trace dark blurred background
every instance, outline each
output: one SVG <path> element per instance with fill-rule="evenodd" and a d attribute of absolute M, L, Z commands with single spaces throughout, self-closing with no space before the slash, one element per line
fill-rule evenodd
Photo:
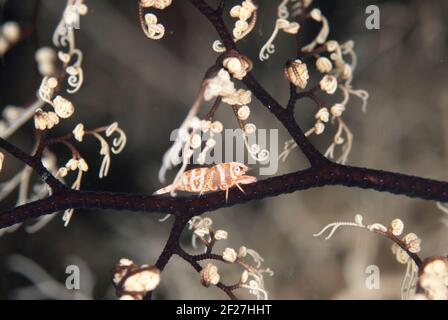
<path fill-rule="evenodd" d="M 163 154 L 170 145 L 169 135 L 184 119 L 195 96 L 204 73 L 217 57 L 210 47 L 217 36 L 207 21 L 186 1 L 174 0 L 172 6 L 156 15 L 166 28 L 166 36 L 157 42 L 147 39 L 141 31 L 137 18 L 137 1 L 98 0 L 86 1 L 90 13 L 83 17 L 77 35 L 77 45 L 84 53 L 85 82 L 80 91 L 69 98 L 76 104 L 76 114 L 50 131 L 55 136 L 69 132 L 80 122 L 90 129 L 117 121 L 127 134 L 129 143 L 121 154 L 113 157 L 109 177 L 102 179 L 97 177 L 100 161 L 98 141 L 90 140 L 81 145 L 91 168 L 83 181 L 82 189 L 150 193 L 161 186 L 157 177 Z M 448 138 L 447 49 L 447 28 L 443 17 L 448 14 L 448 2 L 441 0 L 389 1 L 327 0 L 314 2 L 328 18 L 331 28 L 330 38 L 341 42 L 353 38 L 359 59 L 353 87 L 367 90 L 370 94 L 367 113 L 362 113 L 359 101 L 353 98 L 344 117 L 356 137 L 348 163 L 447 180 Z M 366 223 L 380 222 L 387 225 L 394 218 L 403 219 L 406 232 L 415 232 L 423 239 L 422 256 L 448 253 L 447 218 L 434 203 L 366 190 L 326 187 L 267 199 L 209 213 L 217 228 L 227 230 L 231 236 L 226 246 L 238 247 L 242 245 L 256 249 L 265 259 L 265 265 L 274 270 L 275 276 L 266 278 L 266 286 L 272 299 L 340 299 L 398 299 L 405 266 L 397 263 L 390 250 L 391 242 L 362 230 L 341 230 L 329 241 L 311 236 L 329 222 L 353 219 L 355 213 L 363 214 Z M 22 228 L 0 237 L 0 299 L 36 298 L 34 289 L 22 290 L 34 284 L 17 272 L 21 263 L 40 280 L 46 278 L 31 267 L 32 263 L 10 258 L 12 254 L 29 258 L 63 286 L 67 263 L 81 265 L 81 289 L 88 298 L 107 299 L 115 297 L 111 286 L 112 268 L 120 258 L 127 257 L 139 263 L 154 263 L 167 238 L 171 221 L 157 222 L 158 216 L 127 212 L 77 210 L 69 226 L 64 229 L 60 214 L 39 232 L 30 235 Z M 2 0 L 0 4 L 0 23 L 15 20 L 32 31 L 0 60 L 0 109 L 10 105 L 24 106 L 35 101 L 40 78 L 33 55 L 38 47 L 51 44 L 51 37 L 65 5 L 63 0 Z M 283 63 L 294 56 L 294 37 L 281 32 L 275 41 L 276 51 L 267 62 L 258 61 L 258 51 L 272 33 L 279 1 L 260 0 L 257 27 L 240 45 L 240 49 L 254 61 L 254 74 L 270 93 L 284 104 L 288 97 L 288 85 L 282 74 Z M 223 293 L 214 288 L 206 289 L 201 286 L 197 275 L 190 266 L 175 257 L 162 274 L 162 282 L 155 296 L 160 299 L 205 299 L 224 298 Z M 278 128 L 278 122 L 255 101 L 250 118 L 261 128 Z M 33 145 L 33 125 L 31 121 L 9 139 L 28 151 Z M 381 30 L 365 29 L 365 7 L 371 4 L 377 4 L 381 11 Z M 365 268 L 377 264 L 381 272 L 381 290 L 367 290 Z M 278 175 L 305 167 L 305 159 L 294 151 L 285 163 L 281 163 Z M 22 166 L 7 154 L 0 181 L 7 181 Z M 312 127 L 313 109 L 306 103 L 299 107 L 300 123 L 306 128 Z M 230 109 L 222 108 L 217 116 L 230 128 L 237 127 Z M 333 136 L 329 134 L 311 140 L 324 151 Z M 238 279 L 238 269 L 225 267 L 224 279 Z M 0 203 L 3 210 L 15 204 L 17 192 Z M 68 159 L 62 148 L 57 154 L 61 166 Z M 286 132 L 280 128 L 280 149 L 288 138 Z M 185 248 L 190 248 L 190 234 L 187 230 L 184 239 Z M 227 10 L 240 1 L 228 1 Z M 239 296 L 251 298 L 243 289 Z M 65 298 L 78 298 L 69 291 Z"/>

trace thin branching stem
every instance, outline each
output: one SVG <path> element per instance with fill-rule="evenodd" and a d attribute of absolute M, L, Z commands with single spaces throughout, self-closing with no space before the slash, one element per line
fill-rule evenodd
<path fill-rule="evenodd" d="M 368 189 L 442 202 L 448 202 L 448 183 L 404 174 L 337 164 L 330 161 L 312 145 L 298 124 L 294 114 L 298 100 L 304 97 L 310 98 L 320 103 L 319 99 L 314 93 L 317 87 L 305 92 L 297 93 L 295 86 L 290 86 L 290 98 L 286 108 L 271 96 L 255 78 L 252 74 L 248 73 L 242 81 L 263 106 L 269 110 L 289 133 L 309 162 L 309 168 L 259 181 L 245 186 L 243 193 L 236 189 L 230 189 L 227 200 L 224 192 L 209 193 L 201 196 L 175 197 L 77 190 L 68 189 L 42 165 L 42 153 L 45 147 L 58 143 L 63 143 L 73 151 L 71 144 L 66 141 L 74 136 L 70 134 L 57 138 L 46 139 L 43 135 L 39 137 L 39 143 L 34 155 L 30 155 L 4 139 L 0 137 L 0 148 L 5 150 L 17 159 L 30 167 L 53 191 L 49 197 L 18 206 L 0 213 L 0 229 L 35 218 L 70 208 L 99 209 L 108 209 L 170 214 L 174 216 L 174 221 L 164 248 L 155 265 L 162 272 L 173 255 L 178 255 L 190 264 L 198 273 L 202 268 L 198 261 L 207 260 L 223 260 L 221 256 L 212 253 L 209 247 L 204 254 L 190 255 L 181 248 L 179 240 L 183 231 L 192 217 L 222 208 L 306 189 L 335 185 Z M 216 30 L 226 50 L 217 60 L 215 64 L 207 70 L 201 89 L 205 87 L 205 80 L 214 75 L 222 66 L 223 58 L 240 54 L 231 34 L 225 24 L 222 17 L 225 1 L 221 1 L 217 9 L 213 9 L 204 0 L 190 0 L 190 3 L 206 17 Z M 237 299 L 233 292 L 237 287 L 224 285 L 220 282 L 216 285 L 232 299 Z M 218 97 L 204 119 L 212 119 L 221 102 Z M 304 54 L 297 52 L 297 57 L 302 58 L 318 54 L 323 47 L 317 47 L 314 51 Z M 421 264 L 420 257 L 412 256 L 417 265 Z M 399 239 L 391 239 L 400 245 Z M 198 100 L 203 99 L 201 90 Z M 152 298 L 150 293 L 146 298 Z"/>

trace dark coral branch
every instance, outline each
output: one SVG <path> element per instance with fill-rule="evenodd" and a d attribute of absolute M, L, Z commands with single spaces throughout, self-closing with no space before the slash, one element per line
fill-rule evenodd
<path fill-rule="evenodd" d="M 224 4 L 222 1 L 216 10 L 209 6 L 205 1 L 201 0 L 189 0 L 202 14 L 208 18 L 215 28 L 223 42 L 224 45 L 227 50 L 235 49 L 236 47 L 235 43 L 226 26 L 222 18 L 222 15 Z"/>
<path fill-rule="evenodd" d="M 311 143 L 306 137 L 302 130 L 297 123 L 292 110 L 288 110 L 284 108 L 260 85 L 251 74 L 248 74 L 243 81 L 247 87 L 264 106 L 269 109 L 272 114 L 280 121 L 297 144 L 309 161 L 312 166 L 318 166 L 324 164 L 331 162 L 321 154 Z"/>
<path fill-rule="evenodd" d="M 134 211 L 169 213 L 177 216 L 181 216 L 185 219 L 211 211 L 251 201 L 307 189 L 333 185 L 337 185 L 377 190 L 410 197 L 444 202 L 448 202 L 448 183 L 440 181 L 385 171 L 346 166 L 331 163 L 319 167 L 315 167 L 267 179 L 245 186 L 245 193 L 241 193 L 238 189 L 231 189 L 227 202 L 224 192 L 216 192 L 201 196 L 179 197 L 171 197 L 118 193 L 68 190 L 54 195 L 48 198 L 36 201 L 11 209 L 0 214 L 0 229 L 33 218 L 70 208 L 127 210 Z"/>
<path fill-rule="evenodd" d="M 297 93 L 295 87 L 290 86 L 290 98 L 287 108 L 282 107 L 256 80 L 249 72 L 244 78 L 243 82 L 252 93 L 281 123 L 287 130 L 311 164 L 310 168 L 283 175 L 262 180 L 244 187 L 244 194 L 237 189 L 231 189 L 227 200 L 224 192 L 216 192 L 201 196 L 175 197 L 72 190 L 66 187 L 46 170 L 41 161 L 42 152 L 44 148 L 55 143 L 65 143 L 71 134 L 62 137 L 45 140 L 43 136 L 34 156 L 30 156 L 4 139 L 0 139 L 0 146 L 19 160 L 28 165 L 52 188 L 53 194 L 47 198 L 35 201 L 6 211 L 0 214 L 0 229 L 34 218 L 71 208 L 98 209 L 107 209 L 167 213 L 174 216 L 174 222 L 164 248 L 155 265 L 162 272 L 173 255 L 178 255 L 190 264 L 199 273 L 203 268 L 197 261 L 210 259 L 222 260 L 221 256 L 212 254 L 210 249 L 205 254 L 190 255 L 181 248 L 179 241 L 181 235 L 189 220 L 194 216 L 222 208 L 306 189 L 334 185 L 377 190 L 417 198 L 448 202 L 448 183 L 419 177 L 384 171 L 335 164 L 324 157 L 308 140 L 294 118 L 294 111 L 297 100 L 303 97 L 318 99 L 313 93 L 313 89 L 307 93 Z M 213 25 L 227 50 L 207 72 L 205 78 L 211 77 L 222 65 L 222 61 L 226 56 L 239 54 L 232 36 L 225 25 L 222 16 L 225 1 L 221 1 L 216 11 L 202 0 L 189 0 Z M 227 286 L 220 282 L 216 285 L 232 299 L 236 299 L 233 290 L 237 287 Z M 218 97 L 206 118 L 212 118 L 221 101 Z M 151 299 L 151 292 L 145 298 Z"/>
<path fill-rule="evenodd" d="M 312 168 L 280 176 L 271 178 L 246 186 L 244 194 L 237 190 L 231 190 L 227 203 L 223 192 L 214 193 L 200 197 L 181 197 L 175 198 L 156 196 L 114 193 L 69 190 L 45 169 L 40 160 L 27 154 L 5 140 L 0 139 L 0 146 L 20 160 L 32 167 L 54 190 L 63 189 L 64 192 L 58 193 L 46 199 L 39 200 L 4 212 L 0 215 L 0 228 L 6 227 L 16 223 L 68 208 L 108 209 L 169 213 L 179 217 L 181 213 L 188 217 L 250 201 L 306 189 L 331 185 L 339 185 L 384 191 L 419 198 L 444 202 L 448 202 L 448 184 L 444 182 L 384 171 L 345 166 L 332 163 L 321 155 L 312 145 L 304 135 L 294 118 L 293 114 L 284 108 L 254 79 L 252 75 L 248 74 L 243 81 L 254 94 L 280 121 L 293 137 L 312 164 Z M 214 10 L 201 0 L 191 0 L 192 4 L 208 17 L 215 27 L 228 48 L 235 48 L 233 40 L 226 28 L 218 11 Z"/>
<path fill-rule="evenodd" d="M 54 193 L 60 190 L 65 189 L 65 187 L 59 180 L 52 176 L 50 172 L 43 166 L 40 156 L 31 156 L 4 139 L 0 138 L 0 147 L 6 151 L 20 161 L 26 164 L 34 170 L 46 184 L 48 184 Z"/>
<path fill-rule="evenodd" d="M 389 232 L 385 232 L 381 230 L 375 230 L 374 232 L 383 236 L 389 239 L 399 246 L 402 250 L 404 250 L 407 254 L 414 262 L 419 269 L 421 269 L 420 268 L 422 264 L 422 260 L 419 256 L 419 255 L 410 251 L 406 243 L 402 240 L 396 236 Z"/>
<path fill-rule="evenodd" d="M 247 87 L 255 96 L 283 125 L 312 165 L 316 165 L 328 162 L 328 161 L 308 140 L 301 129 L 297 124 L 291 111 L 284 108 L 264 89 L 249 72 L 244 78 L 243 81 Z M 216 11 L 214 10 L 202 0 L 190 0 L 191 3 L 212 23 L 219 35 L 227 51 L 236 51 L 236 45 L 231 35 L 223 22 L 220 11 Z"/>
<path fill-rule="evenodd" d="M 198 272 L 202 271 L 202 267 L 198 262 L 198 260 L 204 260 L 202 259 L 197 259 L 197 256 L 194 256 L 189 254 L 181 248 L 179 247 L 176 253 L 176 254 L 187 262 Z M 219 282 L 216 286 L 224 292 L 229 298 L 233 300 L 237 300 L 237 298 L 233 292 L 235 288 L 231 286 L 226 285 L 221 282 Z M 220 257 L 216 255 L 207 255 L 210 257 L 206 257 L 203 259 L 213 259 L 216 257 Z"/>

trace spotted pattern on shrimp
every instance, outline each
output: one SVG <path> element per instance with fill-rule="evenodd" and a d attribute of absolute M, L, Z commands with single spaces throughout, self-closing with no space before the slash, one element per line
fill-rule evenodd
<path fill-rule="evenodd" d="M 229 162 L 216 165 L 209 168 L 205 167 L 197 168 L 184 172 L 182 178 L 177 186 L 169 185 L 155 192 L 154 194 L 163 194 L 178 190 L 182 191 L 202 194 L 206 192 L 210 192 L 220 190 L 226 190 L 226 200 L 227 198 L 229 189 L 236 186 L 243 192 L 244 192 L 240 185 L 253 183 L 257 181 L 256 177 L 245 175 L 249 169 L 248 167 L 243 164 L 235 162 Z"/>

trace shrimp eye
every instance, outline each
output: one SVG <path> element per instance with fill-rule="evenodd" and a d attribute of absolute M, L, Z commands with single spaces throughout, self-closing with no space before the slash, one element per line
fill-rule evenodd
<path fill-rule="evenodd" d="M 239 173 L 241 171 L 240 167 L 235 167 L 235 169 L 234 169 L 236 173 Z"/>

